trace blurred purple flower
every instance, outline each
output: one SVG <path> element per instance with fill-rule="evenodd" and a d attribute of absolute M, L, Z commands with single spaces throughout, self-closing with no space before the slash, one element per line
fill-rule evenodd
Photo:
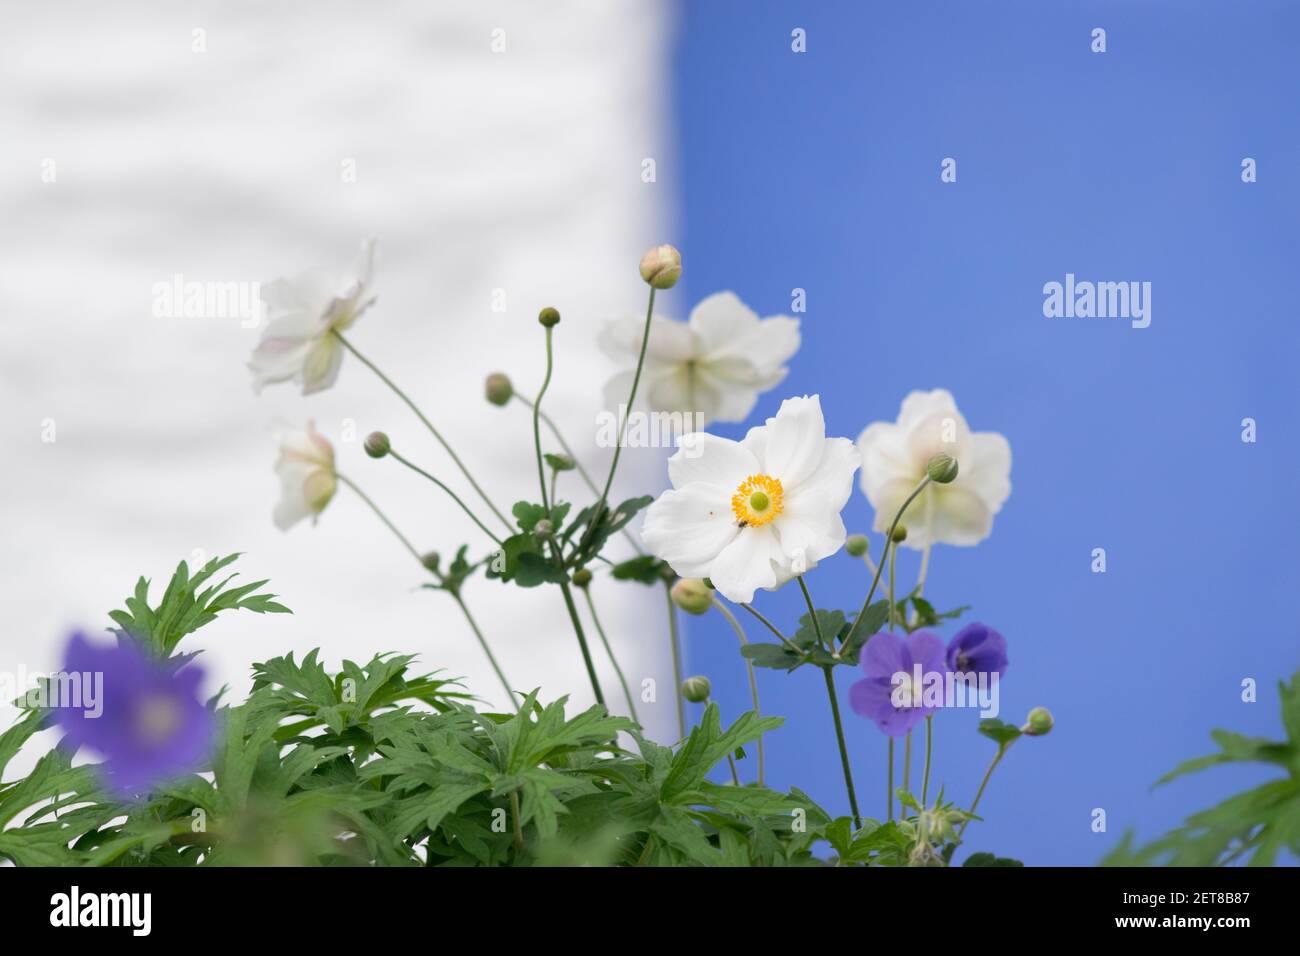
<path fill-rule="evenodd" d="M 96 647 L 79 632 L 70 638 L 59 683 L 64 690 L 50 701 L 56 721 L 65 733 L 64 745 L 76 749 L 87 747 L 101 754 L 104 783 L 120 797 L 139 796 L 158 784 L 201 767 L 210 751 L 215 729 L 214 713 L 198 698 L 198 687 L 205 673 L 198 667 L 186 666 L 188 659 L 159 661 L 125 637 L 116 646 Z"/>
<path fill-rule="evenodd" d="M 958 674 L 997 674 L 1000 680 L 1008 668 L 1007 645 L 1003 636 L 982 623 L 971 623 L 956 634 L 949 643 L 946 658 L 949 669 Z"/>
<path fill-rule="evenodd" d="M 920 702 L 923 687 L 916 684 L 917 664 L 923 685 L 927 681 L 942 681 L 947 672 L 943 641 L 936 635 L 927 631 L 918 631 L 905 638 L 895 633 L 878 633 L 870 638 L 863 649 L 861 661 L 866 677 L 850 686 L 850 705 L 856 713 L 875 722 L 884 733 L 892 737 L 903 736 L 924 717 L 934 712 L 935 708 L 922 706 Z M 904 683 L 913 693 L 913 705 L 898 707 L 894 691 Z M 942 682 L 939 696 L 942 701 Z"/>

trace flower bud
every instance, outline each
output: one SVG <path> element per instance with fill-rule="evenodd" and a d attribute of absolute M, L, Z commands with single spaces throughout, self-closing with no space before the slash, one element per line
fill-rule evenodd
<path fill-rule="evenodd" d="M 847 553 L 853 557 L 861 557 L 868 552 L 870 545 L 869 539 L 865 535 L 859 534 L 848 535 L 845 545 Z"/>
<path fill-rule="evenodd" d="M 702 703 L 708 700 L 711 692 L 711 684 L 708 678 L 701 675 L 687 677 L 682 683 L 681 688 L 682 694 L 685 699 L 693 703 Z"/>
<path fill-rule="evenodd" d="M 683 579 L 677 581 L 671 588 L 671 597 L 674 604 L 685 612 L 694 615 L 703 615 L 709 610 L 712 604 L 712 596 L 709 589 L 701 579 Z"/>
<path fill-rule="evenodd" d="M 1053 729 L 1054 719 L 1050 711 L 1043 707 L 1035 707 L 1029 712 L 1025 725 L 1022 729 L 1023 733 L 1029 736 L 1040 736 L 1045 735 Z"/>
<path fill-rule="evenodd" d="M 900 523 L 893 528 L 891 539 L 894 543 L 900 543 L 906 540 L 908 533 L 906 526 Z"/>
<path fill-rule="evenodd" d="M 562 454 L 552 453 L 545 456 L 547 464 L 556 472 L 565 472 L 574 470 L 576 467 L 576 461 L 570 456 L 566 454 Z"/>
<path fill-rule="evenodd" d="M 580 568 L 573 573 L 572 578 L 572 582 L 576 587 L 584 589 L 591 583 L 593 576 L 591 571 L 586 568 Z"/>
<path fill-rule="evenodd" d="M 435 551 L 431 551 L 424 554 L 421 558 L 421 562 L 426 569 L 436 573 L 439 567 L 440 557 L 439 553 Z"/>
<path fill-rule="evenodd" d="M 663 290 L 668 289 L 675 285 L 681 275 L 682 267 L 680 252 L 674 247 L 666 244 L 650 249 L 641 259 L 639 269 L 642 279 L 656 289 Z"/>
<path fill-rule="evenodd" d="M 535 534 L 542 536 L 550 536 L 554 531 L 554 524 L 548 519 L 543 518 L 536 522 L 533 529 Z"/>
<path fill-rule="evenodd" d="M 943 484 L 950 483 L 958 476 L 958 461 L 946 453 L 939 453 L 931 457 L 927 465 L 927 474 L 933 482 Z"/>
<path fill-rule="evenodd" d="M 376 459 L 382 458 L 389 454 L 391 445 L 388 437 L 384 432 L 376 431 L 369 434 L 364 443 L 364 449 L 367 455 Z"/>
<path fill-rule="evenodd" d="M 499 406 L 505 406 L 513 396 L 513 387 L 510 379 L 503 373 L 498 372 L 488 375 L 485 382 L 485 396 L 490 403 Z"/>
<path fill-rule="evenodd" d="M 546 307 L 541 310 L 538 317 L 539 323 L 547 328 L 552 328 L 560 322 L 560 313 L 554 307 Z"/>

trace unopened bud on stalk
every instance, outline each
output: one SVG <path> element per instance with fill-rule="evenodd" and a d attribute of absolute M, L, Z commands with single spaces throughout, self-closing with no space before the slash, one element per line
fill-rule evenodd
<path fill-rule="evenodd" d="M 437 572 L 440 561 L 440 554 L 435 551 L 431 551 L 424 554 L 421 558 L 421 562 L 425 568 L 433 572 Z"/>
<path fill-rule="evenodd" d="M 710 590 L 701 579 L 680 579 L 671 587 L 671 595 L 673 603 L 682 610 L 693 615 L 702 615 L 708 612 L 712 603 L 712 596 Z"/>
<path fill-rule="evenodd" d="M 681 275 L 682 265 L 680 252 L 671 245 L 664 244 L 651 249 L 641 259 L 639 269 L 642 279 L 656 289 L 665 290 L 674 286 Z"/>
<path fill-rule="evenodd" d="M 908 533 L 906 526 L 900 523 L 893 528 L 891 539 L 894 543 L 900 543 L 906 540 Z"/>
<path fill-rule="evenodd" d="M 572 581 L 575 586 L 582 589 L 588 587 L 592 580 L 593 576 L 591 571 L 586 568 L 580 568 L 573 573 L 572 577 Z"/>
<path fill-rule="evenodd" d="M 1025 726 L 1022 728 L 1022 732 L 1030 736 L 1040 736 L 1045 735 L 1053 729 L 1054 719 L 1050 711 L 1043 707 L 1035 707 L 1029 712 Z"/>
<path fill-rule="evenodd" d="M 682 683 L 681 688 L 682 694 L 685 699 L 693 703 L 702 703 L 708 700 L 711 692 L 711 684 L 708 678 L 701 675 L 687 677 Z"/>
<path fill-rule="evenodd" d="M 931 480 L 937 483 L 943 484 L 950 483 L 958 476 L 958 461 L 946 453 L 938 453 L 931 458 L 927 465 L 927 473 Z"/>
<path fill-rule="evenodd" d="M 847 553 L 853 557 L 861 557 L 868 552 L 870 544 L 869 540 L 865 535 L 859 534 L 854 534 L 847 537 L 845 545 Z"/>
<path fill-rule="evenodd" d="M 485 396 L 490 403 L 499 406 L 505 406 L 513 396 L 513 387 L 511 381 L 507 375 L 498 372 L 488 375 L 485 382 Z"/>
<path fill-rule="evenodd" d="M 539 323 L 547 328 L 552 328 L 560 322 L 560 313 L 554 307 L 546 307 L 541 310 L 538 317 Z"/>
<path fill-rule="evenodd" d="M 379 430 L 369 434 L 365 440 L 364 447 L 366 454 L 373 458 L 378 459 L 382 458 L 389 454 L 391 446 L 388 436 Z"/>

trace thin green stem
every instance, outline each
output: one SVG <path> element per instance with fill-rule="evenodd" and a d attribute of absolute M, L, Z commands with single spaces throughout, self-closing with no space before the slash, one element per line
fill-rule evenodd
<path fill-rule="evenodd" d="M 912 731 L 909 730 L 905 737 L 904 762 L 904 790 L 910 794 L 912 792 L 910 786 L 910 778 L 912 762 Z"/>
<path fill-rule="evenodd" d="M 739 605 L 758 620 L 773 634 L 786 645 L 788 649 L 798 654 L 803 654 L 803 650 L 796 645 L 789 639 L 764 616 L 749 604 L 743 603 Z"/>
<path fill-rule="evenodd" d="M 454 500 L 471 520 L 490 538 L 499 546 L 503 543 L 478 517 L 454 491 L 438 478 L 411 462 L 395 450 L 389 449 L 389 456 L 400 462 L 410 469 L 433 483 Z"/>
<path fill-rule="evenodd" d="M 922 788 L 922 806 L 928 806 L 928 789 L 930 777 L 933 742 L 933 715 L 926 715 L 926 740 L 925 759 Z"/>
<path fill-rule="evenodd" d="M 1008 744 L 999 747 L 997 752 L 986 771 L 968 813 L 974 814 L 984 793 L 993 772 L 1000 762 L 1010 745 Z M 957 832 L 958 841 L 960 840 L 970 820 L 966 818 Z"/>
<path fill-rule="evenodd" d="M 641 375 L 643 370 L 651 328 L 656 290 L 651 285 L 640 350 L 625 414 L 620 419 L 619 432 L 609 473 L 597 504 L 583 537 L 578 553 L 582 553 L 585 549 L 587 541 L 602 518 L 617 469 L 625 436 L 628 418 L 632 413 Z"/>
<path fill-rule="evenodd" d="M 626 699 L 631 717 L 635 722 L 640 723 L 635 707 L 634 699 L 623 671 L 615 655 L 611 644 L 607 637 L 596 611 L 589 587 L 580 588 L 585 598 L 589 614 L 617 675 Z"/>
<path fill-rule="evenodd" d="M 513 842 L 516 855 L 522 853 L 524 845 L 521 817 L 520 801 L 517 790 L 511 790 L 510 795 L 511 808 L 513 823 Z"/>
<path fill-rule="evenodd" d="M 458 591 L 451 591 L 452 596 L 462 612 L 506 693 L 511 704 L 517 712 L 520 706 L 519 701 L 481 630 Z"/>
<path fill-rule="evenodd" d="M 882 553 L 882 560 L 877 568 L 870 588 L 859 613 L 841 645 L 841 650 L 847 645 L 851 645 L 860 623 L 864 618 L 879 581 L 884 565 L 885 554 Z M 931 481 L 927 474 L 904 502 L 896 514 L 885 537 L 885 551 L 891 551 L 893 534 L 901 518 L 909 506 Z M 892 619 L 892 599 L 891 601 L 891 621 Z"/>
<path fill-rule="evenodd" d="M 888 587 L 889 609 L 889 631 L 894 633 L 896 624 L 895 617 L 895 574 L 897 547 L 897 543 L 893 543 L 890 548 L 888 560 L 889 564 Z"/>
<path fill-rule="evenodd" d="M 682 694 L 682 680 L 683 680 L 679 642 L 679 631 L 676 608 L 672 600 L 671 585 L 665 582 L 669 628 L 669 636 L 673 670 L 674 688 L 679 734 L 679 739 L 685 739 L 686 733 L 685 703 Z"/>
<path fill-rule="evenodd" d="M 737 787 L 741 786 L 736 763 L 732 753 L 728 752 L 727 757 L 730 768 L 731 775 L 733 783 Z"/>
<path fill-rule="evenodd" d="M 892 822 L 894 818 L 894 798 L 895 758 L 895 739 L 891 736 L 888 740 L 887 807 L 887 819 Z"/>
<path fill-rule="evenodd" d="M 545 329 L 546 359 L 546 372 L 544 380 L 533 407 L 533 426 L 537 469 L 543 507 L 549 513 L 550 508 L 544 472 L 543 456 L 540 435 L 540 406 L 551 381 L 553 370 L 553 328 L 548 325 Z"/>
<path fill-rule="evenodd" d="M 360 487 L 344 475 L 336 472 L 336 478 L 347 486 L 361 498 L 388 528 L 414 558 L 423 566 L 423 560 L 420 554 L 409 541 L 369 496 L 362 491 Z"/>
<path fill-rule="evenodd" d="M 801 591 L 807 605 L 817 639 L 819 644 L 824 645 L 825 643 L 820 621 L 811 595 L 802 575 L 798 575 L 797 578 Z M 834 648 L 828 648 L 833 652 Z"/>
<path fill-rule="evenodd" d="M 537 414 L 556 440 L 565 454 L 574 461 L 576 469 L 583 480 L 593 494 L 598 495 L 600 490 L 588 472 L 579 460 L 553 420 L 543 411 L 538 408 L 536 403 L 515 390 L 513 397 L 521 402 Z"/>
<path fill-rule="evenodd" d="M 579 645 L 585 666 L 597 702 L 604 707 L 605 699 L 596 672 L 575 603 L 573 599 L 569 582 L 559 584 Z"/>
<path fill-rule="evenodd" d="M 736 618 L 715 595 L 712 600 L 715 607 L 728 621 L 736 634 L 742 648 L 748 644 L 747 638 L 741 626 Z M 756 716 L 761 714 L 759 694 L 753 662 L 749 658 L 744 658 L 748 674 L 753 709 Z M 757 781 L 760 786 L 764 786 L 765 774 L 765 750 L 763 737 L 761 735 L 757 742 L 757 754 L 758 766 Z"/>
<path fill-rule="evenodd" d="M 852 777 L 852 773 L 839 708 L 832 667 L 826 665 L 823 669 L 839 750 L 846 789 L 853 818 L 855 829 L 861 829 L 862 823 Z"/>
<path fill-rule="evenodd" d="M 476 481 L 473 475 L 437 429 L 412 400 L 386 375 L 375 365 L 354 347 L 350 341 L 337 330 L 331 330 L 343 346 L 368 368 L 406 404 L 440 444 L 467 479 L 475 491 L 506 528 L 513 532 L 514 526 L 496 507 Z"/>

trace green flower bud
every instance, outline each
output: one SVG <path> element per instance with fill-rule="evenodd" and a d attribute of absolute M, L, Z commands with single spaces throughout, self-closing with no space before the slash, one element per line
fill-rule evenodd
<path fill-rule="evenodd" d="M 900 543 L 906 540 L 908 533 L 906 526 L 900 523 L 893 528 L 891 539 L 894 543 Z"/>
<path fill-rule="evenodd" d="M 584 589 L 591 583 L 593 576 L 591 571 L 586 568 L 580 568 L 573 573 L 572 578 L 572 582 L 576 587 Z"/>
<path fill-rule="evenodd" d="M 499 406 L 505 406 L 513 396 L 513 387 L 510 379 L 503 373 L 498 372 L 488 375 L 485 382 L 485 396 L 490 403 Z"/>
<path fill-rule="evenodd" d="M 389 454 L 391 446 L 388 436 L 384 432 L 374 431 L 365 439 L 364 446 L 365 453 L 373 458 L 378 459 L 382 458 Z"/>
<path fill-rule="evenodd" d="M 869 551 L 870 545 L 869 539 L 865 535 L 859 534 L 854 534 L 847 537 L 845 546 L 847 553 L 853 557 L 861 557 Z"/>
<path fill-rule="evenodd" d="M 680 579 L 671 588 L 671 595 L 673 603 L 682 610 L 693 615 L 702 615 L 708 612 L 712 604 L 712 596 L 710 590 L 701 579 Z"/>
<path fill-rule="evenodd" d="M 552 328 L 560 322 L 560 313 L 554 307 L 546 307 L 541 310 L 538 317 L 539 323 L 547 328 Z"/>
<path fill-rule="evenodd" d="M 945 453 L 938 453 L 931 458 L 927 465 L 927 474 L 933 482 L 944 484 L 949 483 L 957 477 L 959 468 L 957 460 Z"/>
<path fill-rule="evenodd" d="M 693 703 L 702 703 L 708 700 L 711 692 L 711 684 L 708 678 L 701 675 L 687 677 L 682 683 L 681 688 L 682 694 L 685 699 Z"/>
<path fill-rule="evenodd" d="M 1028 714 L 1026 724 L 1022 729 L 1023 733 L 1029 736 L 1040 736 L 1045 735 L 1053 729 L 1054 719 L 1050 711 L 1043 707 L 1034 707 Z"/>
<path fill-rule="evenodd" d="M 642 279 L 656 289 L 663 290 L 668 289 L 675 285 L 681 275 L 682 265 L 680 252 L 673 246 L 665 244 L 649 250 L 641 259 L 639 269 Z"/>
<path fill-rule="evenodd" d="M 440 561 L 440 554 L 434 550 L 425 554 L 421 558 L 421 562 L 426 569 L 436 573 L 438 569 Z"/>

